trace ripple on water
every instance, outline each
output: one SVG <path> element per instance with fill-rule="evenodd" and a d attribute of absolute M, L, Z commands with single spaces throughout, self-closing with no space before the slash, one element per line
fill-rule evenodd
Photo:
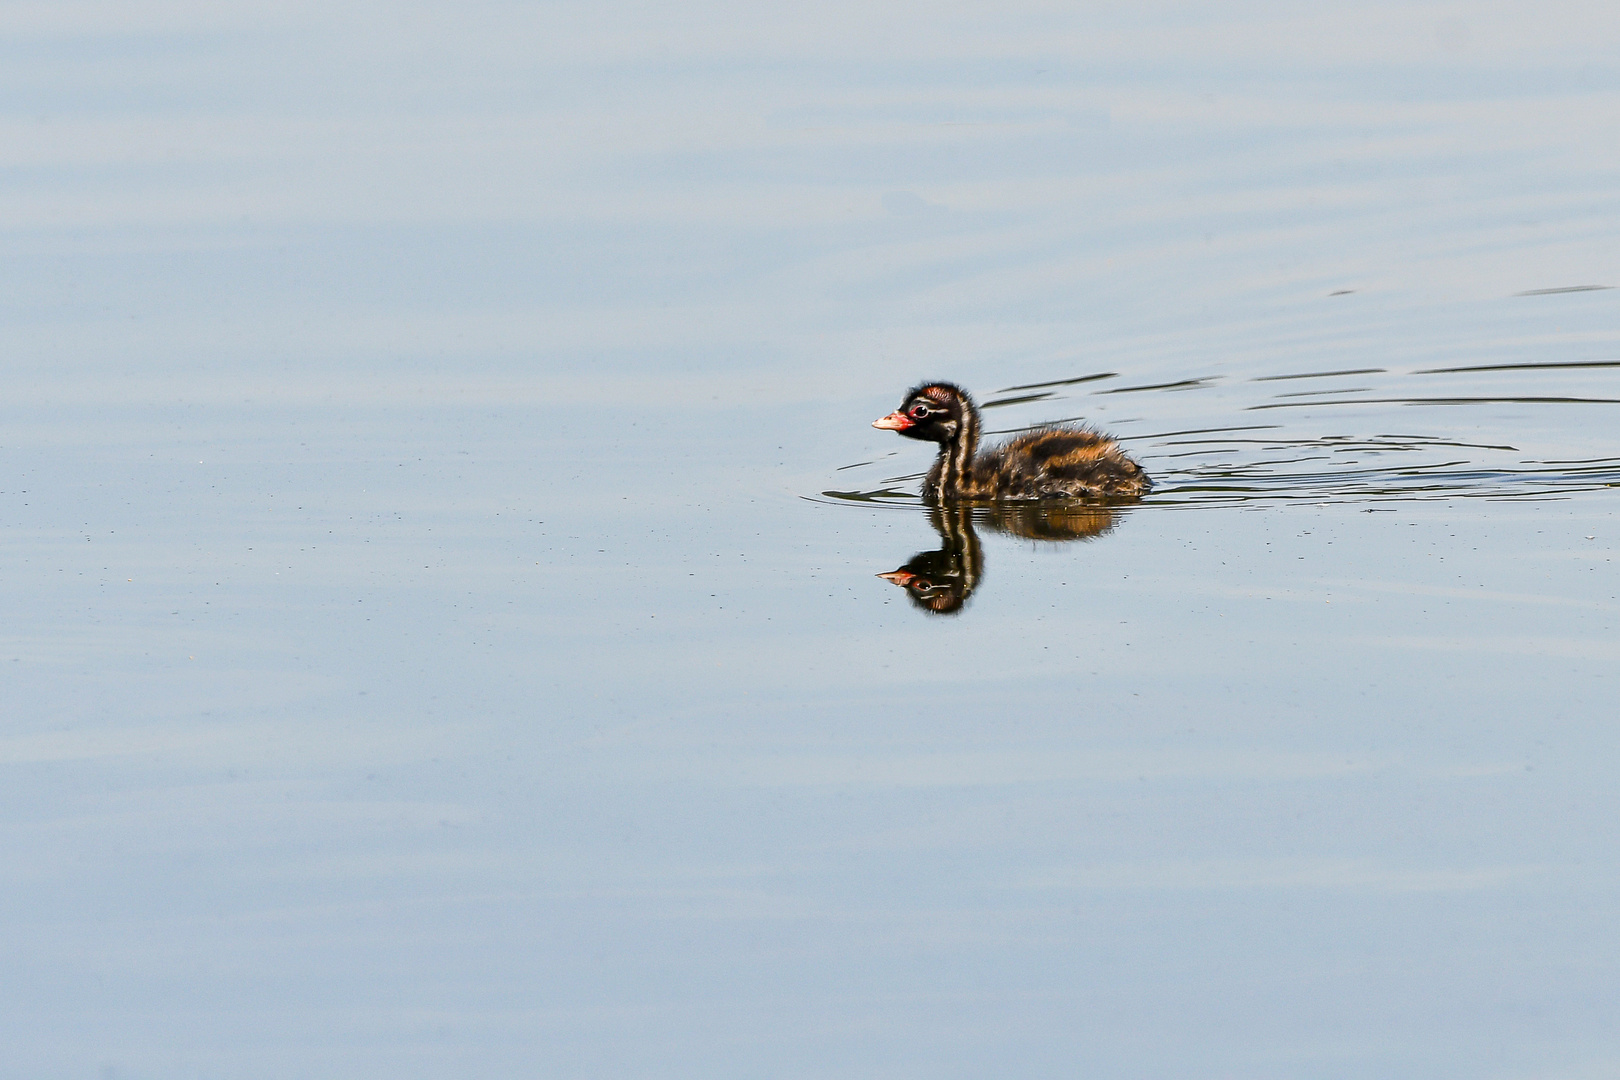
<path fill-rule="evenodd" d="M 1147 385 L 1092 389 L 1085 385 L 1118 377 L 1112 371 L 1007 387 L 998 392 L 1038 391 L 987 402 L 985 408 L 1056 404 L 1092 395 L 1204 393 L 1210 400 L 1191 414 L 1212 423 L 1141 434 L 1129 429 L 1156 411 L 1144 407 L 1144 417 L 1120 422 L 1115 432 L 1153 475 L 1155 488 L 1142 504 L 1187 507 L 1290 502 L 1556 498 L 1620 486 L 1620 455 L 1604 455 L 1620 396 L 1620 360 L 1595 360 L 1464 365 L 1398 372 L 1372 366 L 1277 374 L 1238 380 L 1200 375 Z M 916 488 L 920 472 L 883 478 L 871 486 L 821 491 L 824 500 L 910 507 L 923 505 Z M 1554 452 L 1490 412 L 1499 406 L 1558 411 L 1539 414 L 1561 437 L 1556 449 L 1598 450 L 1589 456 Z M 1084 412 L 990 432 L 1001 436 L 1052 423 L 1086 421 Z M 1224 424 L 1218 421 L 1263 411 L 1276 423 Z M 1355 386 L 1311 388 L 1308 381 L 1351 378 Z M 1429 424 L 1412 424 L 1423 409 L 1446 410 Z M 1188 417 L 1182 396 L 1173 414 Z M 870 467 L 877 462 L 862 462 L 838 471 Z"/>

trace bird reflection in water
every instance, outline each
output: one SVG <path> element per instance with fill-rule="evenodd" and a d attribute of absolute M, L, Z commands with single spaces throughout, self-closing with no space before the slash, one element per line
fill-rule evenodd
<path fill-rule="evenodd" d="M 929 509 L 929 520 L 941 538 L 940 549 L 918 553 L 898 569 L 877 576 L 905 589 L 914 606 L 931 614 L 959 614 L 983 576 L 984 558 L 975 523 L 995 531 L 1034 541 L 1060 542 L 1093 539 L 1113 529 L 1116 511 L 1106 505 L 1047 504 L 984 506 L 949 502 Z"/>

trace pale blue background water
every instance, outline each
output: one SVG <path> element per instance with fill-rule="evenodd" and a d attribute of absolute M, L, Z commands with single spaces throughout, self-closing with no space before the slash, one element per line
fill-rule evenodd
<path fill-rule="evenodd" d="M 9 4 L 1 13 L 1 407 L 0 851 L 0 1077 L 874 1076 L 1599 1077 L 1620 1074 L 1616 689 L 1620 366 L 1620 347 L 1620 291 L 1521 293 L 1620 282 L 1620 23 L 1605 4 L 1118 7 L 766 6 Z M 1119 433 L 1161 481 L 1161 492 L 1089 543 L 1041 544 L 984 531 L 985 579 L 959 618 L 929 618 L 875 576 L 938 542 L 919 508 L 823 497 L 907 485 L 927 453 L 866 426 L 919 377 L 949 377 L 980 391 L 1115 372 L 988 415 L 994 428 L 1081 414 Z"/>

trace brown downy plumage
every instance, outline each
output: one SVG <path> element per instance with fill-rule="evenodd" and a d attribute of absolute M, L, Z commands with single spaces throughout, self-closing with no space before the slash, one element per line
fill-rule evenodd
<path fill-rule="evenodd" d="M 1112 438 L 1084 427 L 1056 425 L 1021 434 L 996 447 L 978 453 L 980 416 L 969 395 L 956 385 L 941 382 L 922 384 L 909 392 L 898 410 L 873 423 L 874 427 L 898 432 L 906 437 L 939 443 L 939 457 L 925 479 L 924 494 L 931 500 L 1022 500 L 1052 498 L 1130 498 L 1148 493 L 1152 483 L 1140 466 L 1128 457 Z"/>

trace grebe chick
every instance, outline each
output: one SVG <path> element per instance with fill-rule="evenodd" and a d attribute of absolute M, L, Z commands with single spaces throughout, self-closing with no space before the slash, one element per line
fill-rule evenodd
<path fill-rule="evenodd" d="M 898 410 L 872 423 L 875 428 L 896 431 L 906 437 L 939 443 L 939 454 L 924 483 L 924 495 L 935 502 L 957 499 L 982 500 L 1023 500 L 1049 498 L 1121 498 L 1141 496 L 1151 489 L 1150 477 L 1110 437 L 1084 427 L 1057 424 L 1019 435 L 998 446 L 978 453 L 980 414 L 966 391 L 948 382 L 925 383 L 909 391 Z"/>

